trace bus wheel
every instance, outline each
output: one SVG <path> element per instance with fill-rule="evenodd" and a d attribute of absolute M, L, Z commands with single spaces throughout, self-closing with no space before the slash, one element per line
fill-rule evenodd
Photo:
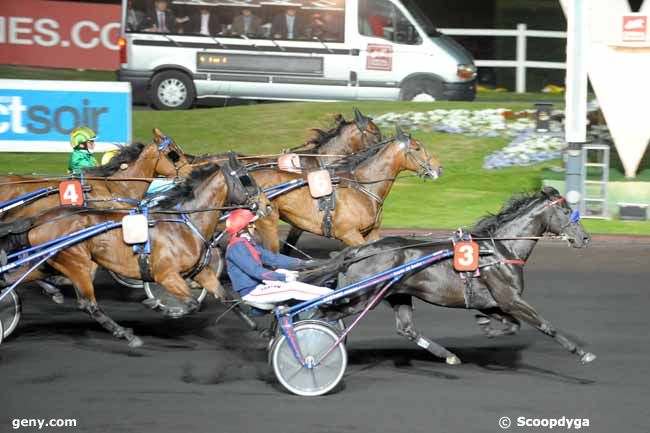
<path fill-rule="evenodd" d="M 155 108 L 162 110 L 188 109 L 193 105 L 196 94 L 192 80 L 184 73 L 177 71 L 165 71 L 155 75 L 152 80 L 151 85 L 151 100 Z"/>
<path fill-rule="evenodd" d="M 441 82 L 437 80 L 425 78 L 419 78 L 407 82 L 402 88 L 401 99 L 405 101 L 422 102 L 431 102 L 443 99 L 443 87 Z"/>

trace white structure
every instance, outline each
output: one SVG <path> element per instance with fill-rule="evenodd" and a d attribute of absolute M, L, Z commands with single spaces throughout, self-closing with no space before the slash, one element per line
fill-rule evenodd
<path fill-rule="evenodd" d="M 650 141 L 650 123 L 648 119 L 648 101 L 650 101 L 650 29 L 648 17 L 650 10 L 650 1 L 644 2 L 640 13 L 632 14 L 627 0 L 589 0 L 585 5 L 585 18 L 587 32 L 586 51 L 587 71 L 625 170 L 626 177 L 634 177 Z M 573 9 L 571 3 L 577 0 L 560 0 L 565 12 L 569 12 Z M 567 88 L 567 98 L 571 95 L 571 90 Z M 571 82 L 567 78 L 567 86 L 572 86 Z M 570 109 L 568 98 L 566 110 Z"/>

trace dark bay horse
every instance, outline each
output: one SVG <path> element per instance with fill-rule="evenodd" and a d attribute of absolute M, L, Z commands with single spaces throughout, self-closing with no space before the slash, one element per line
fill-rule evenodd
<path fill-rule="evenodd" d="M 441 174 L 441 163 L 429 154 L 421 143 L 398 129 L 397 137 L 378 144 L 359 154 L 347 158 L 334 173 L 342 179 L 334 193 L 335 200 L 334 208 L 331 212 L 331 237 L 342 241 L 349 246 L 361 245 L 365 242 L 378 239 L 384 200 L 389 193 L 397 176 L 403 171 L 408 170 L 436 180 Z M 308 187 L 303 187 L 279 196 L 272 201 L 274 212 L 268 217 L 257 221 L 258 234 L 277 252 L 279 248 L 278 225 L 279 218 L 299 229 L 320 235 L 326 235 L 323 225 L 323 213 L 319 207 L 319 200 L 312 198 Z M 252 176 L 260 187 L 266 188 L 296 179 L 304 178 L 304 175 L 269 169 L 251 172 Z"/>
<path fill-rule="evenodd" d="M 480 277 L 463 280 L 450 259 L 432 265 L 425 269 L 407 276 L 389 289 L 385 298 L 394 308 L 398 333 L 451 364 L 461 363 L 457 356 L 435 342 L 422 335 L 415 327 L 413 319 L 412 296 L 431 304 L 453 308 L 477 309 L 488 316 L 511 323 L 510 329 L 495 331 L 483 326 L 491 336 L 512 334 L 518 330 L 520 321 L 525 322 L 552 338 L 570 352 L 578 355 L 583 363 L 592 362 L 596 357 L 559 332 L 522 298 L 524 286 L 524 264 L 531 254 L 538 240 L 512 238 L 535 238 L 547 233 L 565 236 L 574 248 L 586 247 L 591 239 L 561 195 L 554 189 L 548 187 L 533 195 L 526 195 L 512 199 L 499 214 L 482 218 L 471 231 L 482 249 L 494 252 L 480 258 Z M 305 273 L 301 280 L 315 284 L 331 284 L 338 279 L 347 284 L 443 249 L 453 249 L 451 242 L 397 237 L 390 237 L 358 247 L 345 250 L 321 269 Z M 333 318 L 353 314 L 363 308 L 371 293 L 351 300 L 350 304 L 335 307 L 327 313 Z"/>
<path fill-rule="evenodd" d="M 140 199 L 144 196 L 151 182 L 150 180 L 133 180 L 139 178 L 150 178 L 156 175 L 171 177 L 188 175 L 191 170 L 188 160 L 178 145 L 171 141 L 162 151 L 160 148 L 166 138 L 155 129 L 153 142 L 147 145 L 136 143 L 124 147 L 105 165 L 85 170 L 84 176 L 88 178 L 83 182 L 91 188 L 86 194 L 90 207 L 106 207 L 115 206 L 114 202 L 104 200 L 113 197 Z M 44 187 L 57 187 L 62 179 L 38 181 L 39 177 L 29 176 L 8 175 L 0 177 L 0 204 Z M 52 194 L 25 205 L 11 209 L 0 215 L 0 221 L 10 221 L 17 218 L 35 215 L 47 209 L 58 207 L 60 203 L 58 194 Z"/>
<path fill-rule="evenodd" d="M 224 293 L 217 276 L 210 266 L 202 266 L 210 239 L 214 234 L 221 208 L 227 200 L 228 190 L 223 169 L 214 164 L 196 168 L 191 175 L 169 192 L 158 208 L 151 209 L 149 234 L 151 249 L 146 271 L 154 281 L 162 286 L 171 294 L 183 301 L 187 308 L 178 315 L 190 313 L 198 308 L 198 303 L 193 299 L 185 277 L 190 278 L 219 299 L 224 299 Z M 58 272 L 71 280 L 76 290 L 80 307 L 107 330 L 117 337 L 126 339 L 130 346 L 140 346 L 142 342 L 131 330 L 123 328 L 106 315 L 99 306 L 95 297 L 93 282 L 95 271 L 101 266 L 108 270 L 133 279 L 147 279 L 139 255 L 133 252 L 132 246 L 124 243 L 122 229 L 119 227 L 70 246 L 53 256 L 47 263 Z M 126 213 L 103 209 L 71 210 L 68 206 L 47 211 L 28 221 L 32 227 L 21 235 L 11 235 L 2 242 L 12 241 L 14 246 L 19 239 L 22 248 L 38 245 L 105 222 L 120 222 Z M 16 280 L 25 269 L 20 269 L 3 274 L 5 286 Z M 43 277 L 38 269 L 26 277 L 25 282 Z M 178 223 L 181 211 L 185 211 L 189 224 Z M 25 223 L 24 219 L 9 224 Z"/>

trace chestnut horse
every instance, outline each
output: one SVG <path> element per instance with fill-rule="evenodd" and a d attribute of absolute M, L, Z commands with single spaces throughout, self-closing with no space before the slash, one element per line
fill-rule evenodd
<path fill-rule="evenodd" d="M 141 266 L 140 255 L 134 253 L 132 247 L 123 242 L 123 229 L 119 227 L 80 242 L 64 249 L 47 261 L 49 265 L 72 281 L 77 293 L 80 308 L 116 337 L 126 339 L 133 348 L 143 343 L 130 329 L 123 328 L 106 315 L 96 302 L 93 284 L 94 274 L 99 266 L 132 279 L 146 279 L 147 274 L 170 293 L 186 304 L 182 312 L 164 311 L 173 317 L 178 317 L 196 310 L 200 306 L 192 297 L 185 275 L 219 299 L 224 299 L 225 294 L 215 273 L 210 266 L 202 266 L 216 228 L 221 209 L 229 195 L 224 172 L 216 165 L 212 164 L 197 168 L 180 184 L 173 188 L 159 206 L 149 210 L 150 222 L 149 235 L 151 250 L 146 271 Z M 32 227 L 20 235 L 11 235 L 14 246 L 19 239 L 22 248 L 39 245 L 105 222 L 120 222 L 126 213 L 105 209 L 88 209 L 71 213 L 69 206 L 50 210 L 27 221 Z M 24 272 L 24 267 L 4 274 L 5 286 L 11 284 Z M 41 271 L 36 270 L 26 277 L 25 282 L 42 277 Z M 9 224 L 25 224 L 26 220 L 20 220 Z"/>
<path fill-rule="evenodd" d="M 331 237 L 342 241 L 349 246 L 355 246 L 379 238 L 379 230 L 384 200 L 389 193 L 396 178 L 402 171 L 407 170 L 435 179 L 439 177 L 442 169 L 438 160 L 430 156 L 422 144 L 397 128 L 397 137 L 373 147 L 360 154 L 346 158 L 350 164 L 342 164 L 343 170 L 335 172 L 341 181 L 334 191 L 335 201 L 334 208 L 331 212 Z M 279 196 L 272 201 L 273 213 L 268 217 L 257 221 L 258 232 L 268 247 L 275 251 L 279 250 L 278 224 L 279 218 L 299 229 L 320 235 L 325 235 L 323 227 L 323 213 L 319 208 L 319 200 L 312 198 L 309 188 L 303 187 Z M 285 172 L 278 170 L 267 169 L 250 172 L 256 182 L 263 189 L 297 179 L 303 179 L 304 175 Z"/>
<path fill-rule="evenodd" d="M 137 143 L 126 146 L 105 165 L 84 170 L 84 184 L 90 186 L 90 190 L 85 195 L 88 203 L 95 207 L 112 207 L 115 203 L 107 199 L 114 197 L 139 200 L 144 196 L 151 182 L 148 178 L 158 175 L 170 177 L 187 175 L 191 170 L 188 160 L 178 145 L 161 134 L 159 130 L 155 129 L 153 142 L 147 145 Z M 40 182 L 38 177 L 12 175 L 0 176 L 0 204 L 45 187 L 57 187 L 63 179 L 51 179 L 46 177 Z M 0 214 L 0 220 L 7 222 L 17 218 L 36 215 L 40 212 L 60 205 L 58 193 L 49 195 L 22 206 L 16 207 Z M 78 175 L 69 179 L 79 179 Z"/>

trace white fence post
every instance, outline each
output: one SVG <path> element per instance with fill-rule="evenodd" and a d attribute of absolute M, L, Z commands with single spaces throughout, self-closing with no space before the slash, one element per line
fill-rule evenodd
<path fill-rule="evenodd" d="M 526 72 L 527 50 L 527 25 L 523 23 L 517 24 L 516 51 L 516 93 L 526 93 Z"/>

